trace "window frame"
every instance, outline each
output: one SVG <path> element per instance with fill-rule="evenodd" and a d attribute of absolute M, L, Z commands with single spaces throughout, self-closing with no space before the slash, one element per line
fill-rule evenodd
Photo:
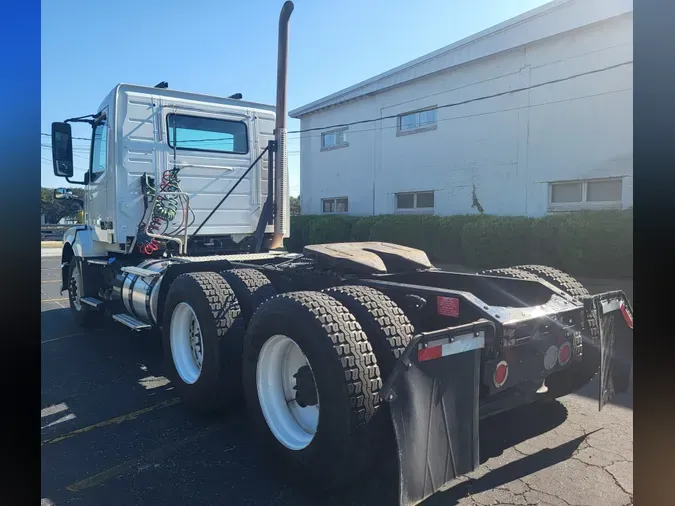
<path fill-rule="evenodd" d="M 563 211 L 586 210 L 603 209 L 621 209 L 623 206 L 623 176 L 617 177 L 599 178 L 572 180 L 550 181 L 548 184 L 548 209 L 550 212 Z M 588 201 L 588 184 L 596 182 L 608 182 L 610 181 L 619 181 L 621 184 L 621 194 L 619 200 L 603 201 Z M 577 202 L 563 202 L 557 203 L 552 201 L 553 195 L 553 187 L 557 184 L 581 184 L 581 201 Z"/>
<path fill-rule="evenodd" d="M 419 133 L 437 129 L 438 123 L 438 105 L 427 107 L 410 111 L 397 115 L 397 136 L 401 136 Z M 402 129 L 401 126 L 402 119 L 407 116 L 418 115 L 428 111 L 436 111 L 435 121 L 430 124 L 421 125 L 414 128 L 406 129 Z"/>
<path fill-rule="evenodd" d="M 435 190 L 421 190 L 419 191 L 412 191 L 398 192 L 394 193 L 394 213 L 397 214 L 416 213 L 421 214 L 435 214 Z M 432 207 L 418 207 L 417 204 L 419 194 L 432 194 L 434 203 Z M 413 195 L 413 208 L 398 208 L 398 195 Z"/>
<path fill-rule="evenodd" d="M 349 127 L 342 127 L 344 128 L 333 129 L 322 133 L 320 138 L 321 142 L 321 152 L 344 148 L 349 146 L 348 140 L 344 140 L 344 142 L 336 144 L 332 146 L 325 146 L 324 141 L 326 135 L 334 134 L 343 133 L 343 139 L 346 139 L 346 133 L 349 129 Z"/>
<path fill-rule="evenodd" d="M 347 196 L 342 196 L 338 197 L 330 197 L 321 199 L 321 214 L 345 214 L 349 213 L 349 201 Z M 346 211 L 337 211 L 337 200 L 345 200 L 346 206 Z M 328 201 L 333 201 L 333 207 L 334 211 L 324 211 L 324 203 Z"/>
<path fill-rule="evenodd" d="M 107 115 L 107 108 L 103 109 L 96 118 L 96 119 L 92 124 L 92 136 L 90 146 L 90 156 L 88 172 L 89 174 L 89 184 L 99 182 L 107 172 L 108 166 L 108 143 L 109 145 L 108 131 L 109 125 Z M 105 165 L 104 169 L 101 171 L 96 173 L 96 177 L 94 177 L 93 163 L 94 161 L 94 147 L 96 143 L 96 131 L 103 121 L 105 123 L 106 143 L 106 147 L 104 155 Z"/>
<path fill-rule="evenodd" d="M 229 123 L 239 123 L 244 125 L 244 129 L 246 140 L 246 150 L 245 152 L 204 149 L 189 147 L 190 148 L 175 146 L 176 151 L 190 151 L 214 153 L 243 156 L 248 155 L 250 151 L 250 147 L 248 127 L 246 121 L 220 118 L 210 116 L 206 116 L 191 114 L 187 114 L 170 112 L 166 114 L 167 144 L 170 150 L 175 149 L 171 142 L 170 132 L 174 129 L 172 125 L 170 125 L 169 119 L 173 116 L 178 117 L 203 119 L 226 122 Z"/>

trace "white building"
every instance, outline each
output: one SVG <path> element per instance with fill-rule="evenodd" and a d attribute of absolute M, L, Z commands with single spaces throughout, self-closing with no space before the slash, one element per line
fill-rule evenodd
<path fill-rule="evenodd" d="M 301 119 L 301 141 L 301 204 L 303 214 L 338 212 L 361 215 L 401 212 L 431 212 L 441 215 L 475 213 L 473 193 L 487 214 L 540 216 L 555 210 L 624 208 L 632 206 L 633 165 L 632 79 L 633 67 L 633 0 L 557 0 L 358 84 L 291 111 L 289 116 Z M 374 119 L 368 122 L 340 127 L 332 126 Z"/>

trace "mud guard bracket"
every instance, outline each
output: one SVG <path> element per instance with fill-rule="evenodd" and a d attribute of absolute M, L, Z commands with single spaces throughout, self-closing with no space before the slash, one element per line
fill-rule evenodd
<path fill-rule="evenodd" d="M 591 309 L 597 316 L 599 324 L 598 329 L 600 345 L 600 365 L 598 401 L 600 410 L 612 399 L 615 394 L 625 392 L 629 390 L 633 356 L 633 311 L 623 291 L 610 291 L 585 299 L 584 303 L 587 310 Z"/>
<path fill-rule="evenodd" d="M 397 444 L 399 466 L 399 505 L 415 505 L 439 490 L 455 478 L 475 470 L 479 464 L 479 436 L 478 432 L 479 408 L 480 358 L 482 348 L 495 337 L 495 324 L 483 319 L 469 324 L 416 335 L 397 362 L 396 367 L 381 389 L 381 397 L 389 403 Z"/>

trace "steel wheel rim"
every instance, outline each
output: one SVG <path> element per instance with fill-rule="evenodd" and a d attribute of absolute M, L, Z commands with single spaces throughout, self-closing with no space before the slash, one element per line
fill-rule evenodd
<path fill-rule="evenodd" d="M 318 429 L 320 411 L 318 400 L 318 392 L 314 386 L 317 401 L 316 405 L 301 407 L 295 399 L 296 391 L 292 388 L 297 385 L 294 376 L 302 366 L 312 367 L 296 342 L 284 335 L 273 335 L 263 346 L 258 357 L 256 372 L 256 379 L 258 398 L 262 412 L 270 430 L 278 441 L 286 447 L 296 451 L 301 450 L 310 445 Z"/>
<path fill-rule="evenodd" d="M 172 315 L 170 325 L 170 343 L 173 361 L 176 371 L 181 379 L 188 384 L 194 384 L 198 379 L 201 373 L 203 361 L 203 341 L 202 334 L 196 314 L 189 304 L 182 302 L 175 307 Z"/>
<path fill-rule="evenodd" d="M 71 274 L 69 286 L 69 296 L 74 308 L 79 312 L 82 308 L 80 297 L 81 292 L 80 288 L 82 284 L 79 265 L 76 264 Z"/>

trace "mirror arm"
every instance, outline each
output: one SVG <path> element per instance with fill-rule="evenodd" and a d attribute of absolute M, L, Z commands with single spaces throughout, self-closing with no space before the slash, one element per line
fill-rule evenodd
<path fill-rule="evenodd" d="M 82 185 L 86 186 L 88 183 L 85 181 L 74 181 L 67 177 L 65 177 L 66 181 L 72 184 Z"/>
<path fill-rule="evenodd" d="M 63 122 L 66 123 L 87 123 L 93 126 L 95 122 L 96 122 L 98 117 L 97 116 L 93 114 L 89 114 L 89 115 L 67 119 Z M 92 119 L 85 119 L 87 118 L 94 118 Z"/>

